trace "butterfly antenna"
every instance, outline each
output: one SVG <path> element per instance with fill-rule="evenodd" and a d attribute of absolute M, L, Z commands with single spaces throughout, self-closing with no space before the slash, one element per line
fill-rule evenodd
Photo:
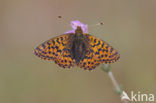
<path fill-rule="evenodd" d="M 58 16 L 57 17 L 59 21 L 59 22 L 63 22 L 63 24 L 69 25 L 70 24 L 68 20 L 68 23 L 67 20 L 60 15 Z"/>
<path fill-rule="evenodd" d="M 98 22 L 100 23 L 89 25 L 87 26 L 91 27 L 98 26 L 103 26 L 104 24 L 104 22 Z"/>

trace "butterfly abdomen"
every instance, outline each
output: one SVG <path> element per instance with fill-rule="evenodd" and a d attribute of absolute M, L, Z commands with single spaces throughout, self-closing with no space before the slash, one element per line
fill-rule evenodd
<path fill-rule="evenodd" d="M 72 43 L 70 44 L 72 44 L 71 47 L 71 54 L 73 59 L 75 59 L 77 65 L 78 63 L 79 65 L 80 60 L 83 60 L 84 58 L 88 47 L 85 42 L 85 39 L 79 35 L 78 36 L 74 36 L 73 39 Z"/>

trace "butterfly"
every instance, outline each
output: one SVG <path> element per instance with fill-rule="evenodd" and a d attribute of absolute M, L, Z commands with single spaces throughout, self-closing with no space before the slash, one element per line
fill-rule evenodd
<path fill-rule="evenodd" d="M 77 66 L 85 70 L 91 70 L 95 69 L 100 63 L 108 64 L 106 63 L 113 63 L 117 61 L 120 57 L 120 54 L 111 46 L 107 43 L 100 39 L 87 33 L 83 33 L 81 26 L 77 26 L 75 33 L 68 33 L 58 36 L 46 41 L 37 47 L 34 51 L 35 55 L 36 55 L 42 59 L 47 60 L 55 61 L 55 63 L 64 68 L 70 68 L 74 66 Z"/>

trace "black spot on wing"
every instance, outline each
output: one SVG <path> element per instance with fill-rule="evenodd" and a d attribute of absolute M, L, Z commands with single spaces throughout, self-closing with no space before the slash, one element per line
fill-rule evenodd
<path fill-rule="evenodd" d="M 59 45 L 60 43 L 59 38 L 56 39 L 58 40 L 56 40 Z"/>

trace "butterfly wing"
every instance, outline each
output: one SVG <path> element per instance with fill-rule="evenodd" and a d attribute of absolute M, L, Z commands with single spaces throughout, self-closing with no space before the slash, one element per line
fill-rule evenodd
<path fill-rule="evenodd" d="M 96 65 L 97 67 L 100 63 L 98 59 L 99 58 L 95 58 L 97 57 L 93 54 L 95 53 L 93 53 L 89 51 L 88 51 L 85 56 L 84 59 L 79 62 L 78 66 L 83 69 L 86 70 L 92 70 L 96 68 Z"/>
<path fill-rule="evenodd" d="M 59 65 L 61 67 L 65 68 L 69 68 L 73 66 L 74 66 L 75 62 L 76 61 L 72 60 L 68 46 L 68 44 L 71 38 L 71 35 L 74 35 L 70 33 L 71 34 L 64 34 L 60 36 L 58 36 L 47 41 L 38 46 L 34 51 L 35 54 L 42 59 L 46 60 L 50 60 L 55 61 L 55 63 Z"/>
<path fill-rule="evenodd" d="M 94 55 L 96 56 L 101 63 L 105 63 L 105 64 L 109 63 L 113 63 L 117 61 L 120 57 L 120 54 L 116 51 L 118 50 L 116 50 L 111 46 L 107 43 L 102 40 L 97 38 L 94 36 L 88 34 L 84 34 L 87 36 L 90 46 L 90 49 L 93 50 Z"/>
<path fill-rule="evenodd" d="M 94 36 L 87 34 L 83 34 L 85 35 L 87 39 L 86 41 L 87 41 L 89 45 L 88 52 L 87 51 L 86 55 L 82 61 L 80 61 L 80 63 L 78 65 L 79 67 L 84 69 L 85 70 L 92 70 L 96 68 L 96 66 L 97 66 L 101 63 L 106 63 L 104 64 L 111 63 L 112 63 L 118 60 L 120 57 L 119 53 L 107 43 L 102 40 L 99 39 Z"/>

